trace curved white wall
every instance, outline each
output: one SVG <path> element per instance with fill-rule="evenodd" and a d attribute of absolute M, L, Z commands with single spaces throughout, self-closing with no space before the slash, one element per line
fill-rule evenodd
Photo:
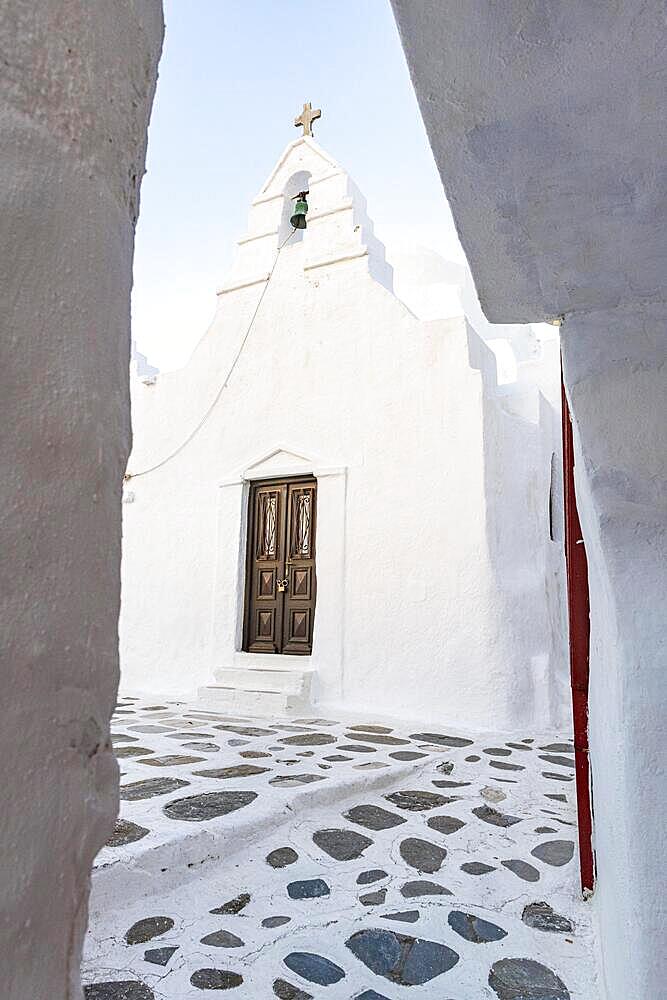
<path fill-rule="evenodd" d="M 118 773 L 107 732 L 118 683 L 117 621 L 118 617 L 122 478 L 130 442 L 128 377 L 129 307 L 134 232 L 150 110 L 162 35 L 161 5 L 155 0 L 121 0 L 112 4 L 53 0 L 15 0 L 0 6 L 0 48 L 4 54 L 0 85 L 0 267 L 2 476 L 0 480 L 0 630 L 3 638 L 0 756 L 2 762 L 0 972 L 2 1000 L 80 997 L 78 965 L 86 923 L 90 868 L 95 855 L 111 831 L 116 814 Z"/>

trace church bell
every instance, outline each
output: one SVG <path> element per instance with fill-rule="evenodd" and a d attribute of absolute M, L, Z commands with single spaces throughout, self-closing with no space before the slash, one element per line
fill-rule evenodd
<path fill-rule="evenodd" d="M 306 216 L 308 209 L 308 204 L 306 199 L 308 192 L 304 190 L 295 196 L 295 205 L 293 214 L 289 220 L 294 229 L 305 229 L 307 225 Z"/>

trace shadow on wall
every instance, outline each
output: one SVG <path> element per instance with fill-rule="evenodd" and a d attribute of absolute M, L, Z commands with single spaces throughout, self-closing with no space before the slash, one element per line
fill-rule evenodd
<path fill-rule="evenodd" d="M 469 325 L 468 340 L 470 365 L 480 371 L 483 385 L 482 415 L 486 541 L 498 598 L 499 613 L 497 642 L 504 645 L 503 653 L 514 665 L 516 684 L 506 695 L 523 706 L 524 723 L 555 729 L 569 724 L 570 715 L 565 608 L 565 571 L 561 532 L 562 496 L 552 478 L 561 461 L 559 423 L 560 415 L 540 393 L 537 418 L 533 420 L 509 411 L 498 393 L 495 355 Z"/>

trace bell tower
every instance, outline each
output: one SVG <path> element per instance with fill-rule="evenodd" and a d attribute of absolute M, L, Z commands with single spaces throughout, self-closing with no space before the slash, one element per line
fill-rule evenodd
<path fill-rule="evenodd" d="M 385 257 L 384 247 L 374 234 L 373 225 L 367 214 L 365 200 L 347 173 L 312 137 L 313 122 L 321 118 L 322 112 L 307 102 L 293 124 L 303 129 L 303 134 L 287 146 L 261 190 L 251 203 L 246 234 L 238 240 L 233 266 L 218 294 L 222 295 L 265 281 L 273 265 L 278 247 L 289 236 L 296 217 L 297 234 L 289 240 L 281 257 L 281 267 L 286 257 L 307 274 L 342 263 L 365 270 L 389 290 L 393 292 L 393 272 Z"/>

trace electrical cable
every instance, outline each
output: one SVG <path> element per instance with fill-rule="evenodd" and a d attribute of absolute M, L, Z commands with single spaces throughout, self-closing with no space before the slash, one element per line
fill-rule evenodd
<path fill-rule="evenodd" d="M 249 336 L 276 267 L 281 251 L 297 230 L 295 226 L 278 248 L 276 255 L 245 334 L 237 351 L 223 383 L 214 399 L 195 428 L 177 449 L 159 462 L 148 468 L 136 473 L 125 472 L 124 481 L 137 478 L 159 469 L 173 459 L 190 443 L 209 417 L 219 401 L 237 365 Z"/>

